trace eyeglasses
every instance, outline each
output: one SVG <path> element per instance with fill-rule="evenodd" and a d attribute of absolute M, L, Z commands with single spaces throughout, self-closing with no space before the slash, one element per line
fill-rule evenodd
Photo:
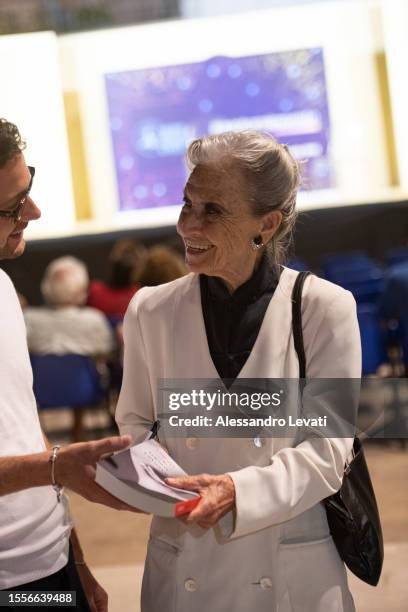
<path fill-rule="evenodd" d="M 26 203 L 31 190 L 35 173 L 35 168 L 31 166 L 27 166 L 31 177 L 29 185 L 24 195 L 20 200 L 16 207 L 13 209 L 8 211 L 4 211 L 0 210 L 0 218 L 4 218 L 13 219 L 16 224 L 21 220 L 23 210 Z"/>

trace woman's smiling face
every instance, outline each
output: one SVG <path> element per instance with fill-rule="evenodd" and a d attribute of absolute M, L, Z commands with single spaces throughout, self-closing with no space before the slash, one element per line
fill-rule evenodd
<path fill-rule="evenodd" d="M 232 291 L 247 280 L 253 273 L 257 260 L 261 257 L 261 252 L 255 252 L 251 247 L 251 241 L 260 234 L 263 223 L 262 218 L 253 216 L 250 208 L 248 188 L 242 172 L 231 166 L 216 168 L 212 166 L 197 166 L 191 174 L 185 187 L 184 200 L 177 227 L 177 231 L 184 240 L 186 263 L 191 271 L 221 278 Z"/>

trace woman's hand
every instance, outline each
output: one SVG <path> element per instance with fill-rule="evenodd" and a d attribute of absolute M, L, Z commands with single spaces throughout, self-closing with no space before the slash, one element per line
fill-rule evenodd
<path fill-rule="evenodd" d="M 229 511 L 235 507 L 235 487 L 232 479 L 228 474 L 216 475 L 202 474 L 198 475 L 174 478 L 167 478 L 166 482 L 170 485 L 175 487 L 198 492 L 202 498 L 196 507 L 187 515 L 183 516 L 181 520 L 187 524 L 196 523 L 203 528 L 211 528 Z"/>

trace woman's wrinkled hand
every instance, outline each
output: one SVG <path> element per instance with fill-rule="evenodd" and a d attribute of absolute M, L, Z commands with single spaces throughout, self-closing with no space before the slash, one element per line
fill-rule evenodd
<path fill-rule="evenodd" d="M 197 523 L 201 527 L 207 529 L 213 527 L 224 515 L 235 507 L 235 488 L 233 480 L 228 474 L 216 475 L 201 474 L 197 475 L 173 478 L 167 478 L 166 481 L 169 485 L 179 488 L 198 492 L 202 498 L 198 504 L 188 515 L 185 515 L 180 519 L 187 524 Z"/>

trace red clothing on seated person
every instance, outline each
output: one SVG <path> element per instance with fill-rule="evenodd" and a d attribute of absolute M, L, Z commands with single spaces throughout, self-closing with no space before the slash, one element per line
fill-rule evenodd
<path fill-rule="evenodd" d="M 109 318 L 114 318 L 123 319 L 129 303 L 133 296 L 140 287 L 139 285 L 135 284 L 128 287 L 118 288 L 113 288 L 101 281 L 92 281 L 89 288 L 88 305 L 93 307 L 101 311 Z"/>

